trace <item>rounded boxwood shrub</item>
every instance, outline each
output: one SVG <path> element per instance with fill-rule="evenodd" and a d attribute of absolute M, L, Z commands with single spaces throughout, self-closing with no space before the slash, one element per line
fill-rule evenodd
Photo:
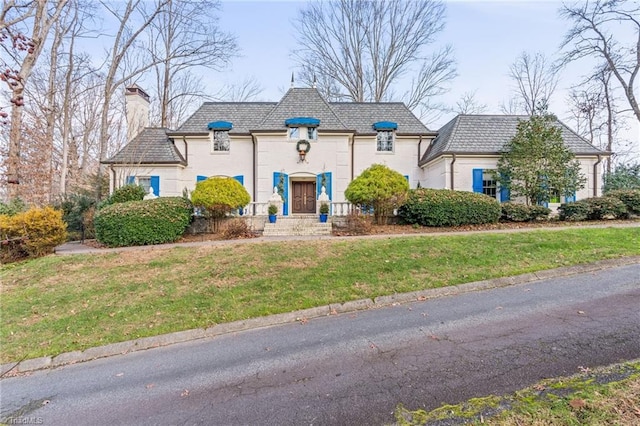
<path fill-rule="evenodd" d="M 528 222 L 543 219 L 547 219 L 551 212 L 549 208 L 542 206 L 535 205 L 531 206 L 528 206 L 524 204 L 508 202 L 501 204 L 501 210 L 502 212 L 500 220 L 504 222 Z"/>
<path fill-rule="evenodd" d="M 558 209 L 559 215 L 560 220 L 565 221 L 583 221 L 588 220 L 591 210 L 590 204 L 586 199 L 573 202 L 561 204 Z"/>
<path fill-rule="evenodd" d="M 461 191 L 442 190 L 419 188 L 410 191 L 407 201 L 400 208 L 398 213 L 402 221 L 409 224 L 418 224 L 424 226 L 457 226 L 462 225 L 494 223 L 498 221 L 501 215 L 500 203 L 496 200 L 483 194 Z"/>
<path fill-rule="evenodd" d="M 640 215 L 640 189 L 621 189 L 607 192 L 606 196 L 616 198 L 623 202 L 625 205 L 629 214 L 636 215 Z"/>
<path fill-rule="evenodd" d="M 111 247 L 157 244 L 172 242 L 181 237 L 190 222 L 193 209 L 189 200 L 181 197 L 167 197 L 148 200 L 112 204 L 97 211 L 94 218 L 94 224 L 97 241 Z"/>

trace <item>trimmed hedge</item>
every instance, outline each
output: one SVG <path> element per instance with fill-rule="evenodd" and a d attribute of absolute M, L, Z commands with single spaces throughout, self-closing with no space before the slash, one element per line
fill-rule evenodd
<path fill-rule="evenodd" d="M 65 242 L 67 236 L 66 225 L 62 219 L 62 212 L 49 207 L 42 208 L 32 208 L 25 212 L 16 214 L 12 216 L 0 215 L 1 258 L 3 262 L 18 260 L 24 258 L 30 258 L 42 256 L 53 252 L 56 246 Z"/>
<path fill-rule="evenodd" d="M 129 202 L 130 201 L 142 201 L 146 194 L 145 189 L 141 186 L 133 184 L 128 184 L 114 190 L 112 194 L 109 197 L 99 204 L 99 208 L 102 208 L 112 204 Z"/>
<path fill-rule="evenodd" d="M 402 221 L 409 224 L 418 224 L 424 226 L 453 226 L 492 223 L 498 222 L 501 215 L 500 202 L 486 195 L 462 191 L 440 190 L 424 188 L 410 190 L 407 201 L 398 211 L 399 216 Z"/>
<path fill-rule="evenodd" d="M 504 222 L 528 222 L 543 219 L 547 219 L 551 212 L 549 208 L 537 205 L 529 206 L 519 203 L 508 202 L 501 204 L 501 208 L 502 212 L 500 220 Z"/>
<path fill-rule="evenodd" d="M 621 219 L 629 217 L 629 211 L 623 202 L 617 198 L 609 196 L 604 196 L 585 199 L 570 203 L 564 203 L 558 208 L 560 220 L 569 221 L 600 220 L 609 219 Z"/>
<path fill-rule="evenodd" d="M 147 200 L 113 204 L 97 211 L 94 220 L 97 241 L 111 247 L 157 244 L 172 242 L 181 237 L 190 222 L 193 209 L 189 200 L 181 197 L 166 197 Z"/>
<path fill-rule="evenodd" d="M 608 192 L 605 196 L 616 198 L 623 202 L 627 209 L 629 214 L 640 215 L 640 189 L 621 189 Z"/>

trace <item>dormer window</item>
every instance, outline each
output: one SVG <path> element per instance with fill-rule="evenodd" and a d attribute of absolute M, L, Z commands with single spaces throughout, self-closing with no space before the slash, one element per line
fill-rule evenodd
<path fill-rule="evenodd" d="M 301 138 L 309 140 L 317 140 L 317 128 L 320 124 L 320 120 L 312 117 L 293 117 L 285 120 L 285 126 L 288 127 L 288 137 L 293 140 L 297 140 Z"/>
<path fill-rule="evenodd" d="M 289 139 L 299 139 L 299 133 L 300 135 L 299 128 L 297 127 L 290 127 L 289 130 Z"/>
<path fill-rule="evenodd" d="M 397 123 L 388 121 L 381 121 L 373 124 L 373 128 L 377 133 L 377 141 L 376 148 L 377 152 L 394 152 L 394 140 L 395 130 L 398 128 Z"/>
<path fill-rule="evenodd" d="M 317 128 L 315 127 L 308 127 L 307 130 L 307 139 L 310 140 L 317 140 Z"/>

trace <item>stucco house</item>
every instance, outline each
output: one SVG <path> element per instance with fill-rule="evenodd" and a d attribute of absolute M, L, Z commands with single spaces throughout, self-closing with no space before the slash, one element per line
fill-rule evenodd
<path fill-rule="evenodd" d="M 232 176 L 244 185 L 253 200 L 246 214 L 263 214 L 276 186 L 283 187 L 285 200 L 281 214 L 285 216 L 317 212 L 317 200 L 323 185 L 332 204 L 332 214 L 339 215 L 347 211 L 344 192 L 350 182 L 369 166 L 376 163 L 384 164 L 404 175 L 413 189 L 418 186 L 481 192 L 506 202 L 507 196 L 492 180 L 490 170 L 495 169 L 502 147 L 515 135 L 517 122 L 527 116 L 485 115 L 459 115 L 437 131 L 427 128 L 403 103 L 391 102 L 373 103 L 327 102 L 315 88 L 292 87 L 279 102 L 206 102 L 176 130 L 144 127 L 148 118 L 148 95 L 136 85 L 126 90 L 130 142 L 116 154 L 104 162 L 109 165 L 111 190 L 127 183 L 135 182 L 153 190 L 155 196 L 178 196 L 193 189 L 198 181 L 211 176 Z M 586 187 L 574 195 L 578 199 L 599 195 L 601 190 L 600 162 L 609 154 L 594 147 L 562 123 L 558 122 L 566 144 L 578 157 L 587 180 Z M 558 197 L 557 203 L 566 201 Z"/>

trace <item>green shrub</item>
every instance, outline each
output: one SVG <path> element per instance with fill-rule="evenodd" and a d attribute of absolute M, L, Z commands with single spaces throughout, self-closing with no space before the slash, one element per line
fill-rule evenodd
<path fill-rule="evenodd" d="M 130 201 L 139 201 L 143 200 L 146 193 L 145 189 L 141 186 L 133 184 L 128 184 L 121 187 L 114 190 L 114 191 L 107 199 L 100 203 L 99 208 L 102 208 L 112 204 L 129 202 Z"/>
<path fill-rule="evenodd" d="M 57 207 L 63 211 L 63 219 L 66 224 L 70 239 L 94 238 L 95 232 L 93 228 L 92 221 L 86 222 L 87 215 L 92 215 L 92 211 L 95 207 L 97 201 L 93 198 L 83 194 L 71 194 L 63 199 Z"/>
<path fill-rule="evenodd" d="M 400 219 L 404 222 L 410 224 L 418 224 L 424 226 L 457 226 L 461 225 L 493 223 L 497 222 L 501 215 L 500 202 L 486 195 L 462 191 L 440 190 L 421 188 L 410 191 L 407 201 L 399 210 Z"/>
<path fill-rule="evenodd" d="M 385 224 L 388 218 L 396 208 L 403 204 L 409 189 L 409 184 L 403 175 L 381 164 L 373 164 L 372 166 L 364 170 L 360 175 L 350 182 L 344 193 L 347 200 L 356 205 L 365 205 L 373 207 L 374 216 L 377 224 Z"/>
<path fill-rule="evenodd" d="M 611 191 L 606 194 L 607 196 L 616 198 L 624 203 L 627 209 L 629 214 L 640 215 L 640 189 L 622 189 L 618 190 Z"/>
<path fill-rule="evenodd" d="M 590 204 L 586 199 L 573 202 L 561 204 L 558 209 L 559 215 L 560 220 L 565 221 L 583 221 L 588 220 L 591 210 Z"/>
<path fill-rule="evenodd" d="M 12 216 L 0 215 L 0 232 L 2 260 L 4 262 L 27 258 L 39 257 L 53 252 L 56 246 L 66 241 L 66 225 L 62 219 L 62 212 L 51 207 L 32 208 L 25 212 L 16 214 Z"/>
<path fill-rule="evenodd" d="M 620 199 L 608 196 L 601 197 L 598 197 L 587 199 L 590 206 L 589 220 L 616 219 L 624 218 L 628 217 L 628 211 L 624 203 Z"/>
<path fill-rule="evenodd" d="M 234 210 L 247 205 L 250 201 L 250 196 L 242 184 L 233 178 L 227 177 L 212 177 L 205 180 L 198 182 L 195 189 L 191 195 L 191 200 L 194 206 L 203 207 L 215 218 L 220 218 Z"/>
<path fill-rule="evenodd" d="M 98 241 L 111 247 L 168 243 L 176 240 L 182 236 L 191 219 L 192 207 L 189 201 L 181 197 L 168 197 L 148 200 L 113 204 L 97 211 L 94 218 L 94 224 Z"/>
<path fill-rule="evenodd" d="M 19 213 L 28 210 L 26 205 L 20 198 L 16 198 L 7 203 L 0 202 L 0 215 L 7 215 L 12 216 Z"/>
<path fill-rule="evenodd" d="M 536 205 L 528 206 L 524 204 L 508 202 L 501 204 L 501 216 L 500 220 L 504 222 L 528 222 L 543 219 L 547 219 L 551 211 L 548 207 L 540 206 Z"/>
<path fill-rule="evenodd" d="M 618 218 L 627 218 L 629 213 L 626 206 L 619 198 L 608 196 L 585 199 L 570 203 L 561 204 L 559 208 L 559 216 L 561 220 L 568 221 L 600 220 Z"/>

